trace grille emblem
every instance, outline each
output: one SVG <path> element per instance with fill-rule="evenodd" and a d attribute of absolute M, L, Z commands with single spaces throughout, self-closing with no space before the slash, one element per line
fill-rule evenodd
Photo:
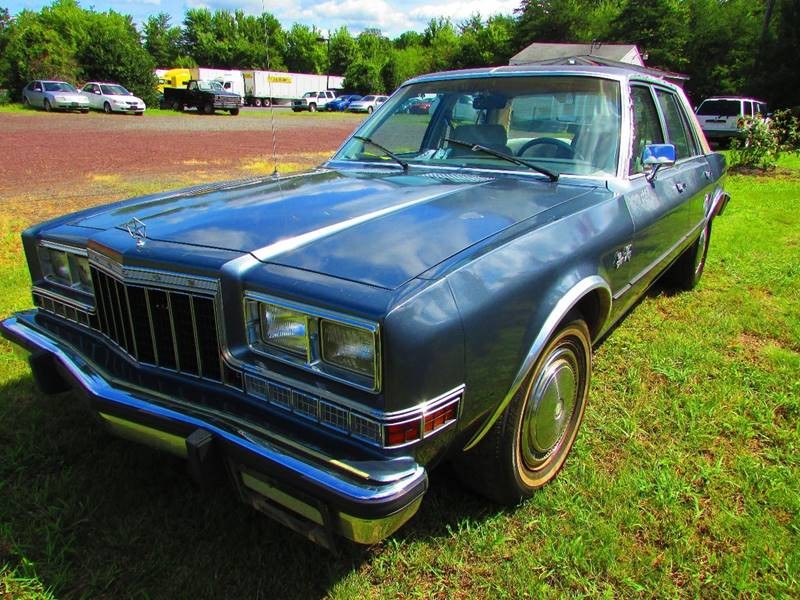
<path fill-rule="evenodd" d="M 125 224 L 125 228 L 133 239 L 135 240 L 137 248 L 141 248 L 145 245 L 147 236 L 146 233 L 146 226 L 144 222 L 135 217 Z"/>

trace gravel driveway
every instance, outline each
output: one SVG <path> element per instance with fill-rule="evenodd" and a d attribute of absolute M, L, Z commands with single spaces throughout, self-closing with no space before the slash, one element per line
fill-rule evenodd
<path fill-rule="evenodd" d="M 177 114 L 162 113 L 143 116 L 36 112 L 0 113 L 0 194 L 19 193 L 31 188 L 50 188 L 85 179 L 87 175 L 101 176 L 170 174 L 204 165 L 220 171 L 254 160 L 271 162 L 272 142 L 270 114 L 266 109 L 245 109 L 236 117 L 221 113 L 210 117 L 193 113 Z M 363 116 L 344 113 L 295 114 L 279 108 L 274 114 L 278 156 L 301 153 L 321 155 L 333 152 L 350 132 L 363 120 Z"/>

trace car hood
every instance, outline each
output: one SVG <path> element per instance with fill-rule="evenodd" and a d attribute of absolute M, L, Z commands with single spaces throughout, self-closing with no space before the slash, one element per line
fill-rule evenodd
<path fill-rule="evenodd" d="M 117 228 L 121 233 L 134 217 L 144 223 L 147 239 L 249 253 L 263 262 L 278 264 L 390 289 L 395 288 L 471 246 L 541 212 L 595 189 L 523 176 L 485 177 L 460 173 L 437 172 L 403 173 L 384 167 L 365 172 L 321 170 L 290 177 L 235 182 L 136 200 L 76 219 L 72 224 L 102 230 Z"/>

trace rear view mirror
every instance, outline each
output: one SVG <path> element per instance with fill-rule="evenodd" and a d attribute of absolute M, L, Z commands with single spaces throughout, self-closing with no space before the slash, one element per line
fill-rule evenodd
<path fill-rule="evenodd" d="M 472 104 L 473 108 L 477 110 L 492 109 L 497 109 L 497 110 L 505 108 L 507 104 L 507 98 L 505 95 L 494 93 L 482 94 L 475 97 Z"/>
<path fill-rule="evenodd" d="M 672 166 L 676 161 L 676 153 L 675 146 L 671 144 L 650 144 L 644 147 L 642 155 L 642 161 L 643 165 L 652 167 L 652 170 L 646 176 L 648 182 L 653 182 L 659 169 L 665 166 Z"/>

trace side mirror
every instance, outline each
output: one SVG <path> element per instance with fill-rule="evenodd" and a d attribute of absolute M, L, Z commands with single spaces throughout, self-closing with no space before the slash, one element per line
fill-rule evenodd
<path fill-rule="evenodd" d="M 651 170 L 646 176 L 647 181 L 651 183 L 653 182 L 658 171 L 661 167 L 674 165 L 676 161 L 676 153 L 675 146 L 671 144 L 651 144 L 644 147 L 642 155 L 642 162 L 644 166 L 650 166 Z"/>
<path fill-rule="evenodd" d="M 95 89 L 94 94 L 99 95 L 101 95 L 101 91 L 100 90 L 96 90 Z"/>

